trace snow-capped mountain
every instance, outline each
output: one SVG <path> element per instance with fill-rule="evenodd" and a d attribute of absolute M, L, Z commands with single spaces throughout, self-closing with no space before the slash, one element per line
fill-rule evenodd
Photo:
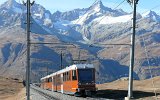
<path fill-rule="evenodd" d="M 94 19 L 103 17 L 108 16 L 112 18 L 113 16 L 113 18 L 116 17 L 126 15 L 127 13 L 122 10 L 113 10 L 110 8 L 106 7 L 102 4 L 101 0 L 98 0 L 98 1 L 93 4 L 93 5 L 89 7 L 83 15 L 79 16 L 80 17 L 72 22 L 75 24 L 80 24 L 80 25 L 92 23 Z"/>
<path fill-rule="evenodd" d="M 37 22 L 38 23 L 44 26 L 47 26 L 49 28 L 53 28 L 52 13 L 51 15 L 50 11 L 47 10 L 42 6 L 38 4 L 34 4 L 31 8 L 31 12 L 33 17 Z"/>
<path fill-rule="evenodd" d="M 104 6 L 101 0 L 97 0 L 94 4 L 87 8 L 80 9 L 76 9 L 69 11 L 63 12 L 57 11 L 53 14 L 42 6 L 36 3 L 32 6 L 31 11 L 32 18 L 31 31 L 33 33 L 31 38 L 35 41 L 45 41 L 49 42 L 55 40 L 59 42 L 64 41 L 71 42 L 76 45 L 85 50 L 85 54 L 84 52 L 82 57 L 88 59 L 94 63 L 96 62 L 95 66 L 96 66 L 97 73 L 102 73 L 98 74 L 103 78 L 107 76 L 108 77 L 105 81 L 110 81 L 115 79 L 120 75 L 128 73 L 129 60 L 129 56 L 128 47 L 107 47 L 107 50 L 105 47 L 95 48 L 89 48 L 87 44 L 98 43 L 130 43 L 131 25 L 132 14 L 124 11 L 120 9 L 112 9 Z M 1 43 L 0 54 L 1 55 L 0 62 L 0 66 L 2 66 L 2 71 L 0 71 L 0 75 L 10 71 L 24 73 L 24 68 L 21 67 L 25 65 L 24 53 L 25 49 L 25 34 L 26 9 L 24 5 L 18 3 L 14 0 L 9 0 L 0 6 L 0 39 Z M 139 51 L 144 49 L 144 42 L 148 48 L 150 52 L 151 57 L 148 59 L 154 63 L 156 62 L 155 68 L 157 71 L 154 75 L 160 75 L 158 72 L 160 69 L 158 64 L 160 64 L 159 59 L 159 51 L 158 53 L 159 46 L 154 46 L 160 43 L 158 39 L 160 31 L 160 16 L 154 12 L 150 11 L 143 15 L 137 14 L 137 18 L 138 20 L 137 25 L 136 34 L 139 40 L 136 42 L 138 53 L 135 54 L 137 58 L 135 62 L 135 75 L 142 79 L 148 78 L 149 76 L 147 68 L 150 65 L 146 64 L 146 60 L 144 56 L 144 51 Z M 57 57 L 59 56 L 56 49 L 51 47 L 47 45 L 42 45 L 36 50 L 32 49 L 32 57 L 44 61 L 45 58 L 47 58 L 47 63 L 53 64 L 53 66 L 59 66 L 54 63 L 57 63 L 59 58 Z M 43 67 L 40 60 L 38 63 L 33 61 L 32 65 L 34 65 L 36 70 L 40 67 Z M 73 54 L 73 51 L 68 49 L 70 57 L 75 58 L 78 54 L 76 50 Z M 147 42 L 141 40 L 141 36 L 144 36 Z M 153 62 L 152 58 L 156 59 Z M 157 54 L 151 54 L 155 52 Z M 142 70 L 144 73 L 140 73 Z M 154 48 L 156 50 L 151 50 Z M 20 69 L 16 67 L 20 67 Z"/>
<path fill-rule="evenodd" d="M 70 37 L 72 37 L 73 34 L 70 33 L 70 30 L 74 30 L 72 29 L 75 28 L 76 33 L 79 33 L 78 29 L 79 27 L 91 25 L 94 23 L 103 24 L 110 24 L 119 23 L 123 22 L 122 23 L 126 22 L 131 21 L 131 16 L 127 13 L 122 10 L 113 10 L 110 8 L 106 7 L 102 4 L 101 0 L 100 0 L 96 2 L 88 8 L 82 9 L 76 9 L 71 11 L 65 12 L 60 12 L 58 11 L 53 14 L 54 24 L 55 28 L 59 30 L 60 32 L 60 34 L 66 35 Z M 86 30 L 82 30 L 83 32 L 79 32 L 82 33 L 81 36 L 79 34 L 79 39 L 76 40 L 88 41 L 90 40 L 88 40 L 90 36 L 89 33 L 87 37 L 85 33 L 84 32 Z M 75 33 L 74 37 L 76 35 Z M 85 28 L 80 28 L 83 29 Z M 101 20 L 102 19 L 104 20 Z"/>
<path fill-rule="evenodd" d="M 109 16 L 119 16 L 127 14 L 127 13 L 122 10 L 114 10 L 110 8 L 104 6 L 101 0 L 97 0 L 97 2 L 96 2 L 91 6 L 90 6 L 88 10 L 90 10 L 88 12 L 100 13 L 105 14 Z"/>
<path fill-rule="evenodd" d="M 17 3 L 15 0 L 9 0 L 7 1 L 3 4 L 0 6 L 0 9 L 7 10 L 11 10 L 18 13 L 22 13 L 22 12 L 24 8 L 22 5 L 22 4 Z"/>
<path fill-rule="evenodd" d="M 106 25 L 126 23 L 131 22 L 132 16 L 132 14 L 127 13 L 120 9 L 116 10 L 110 9 L 112 8 L 105 7 L 101 1 L 102 0 L 99 0 L 96 2 L 88 8 L 79 9 L 75 9 L 71 11 L 64 12 L 56 11 L 56 12 L 52 14 L 42 6 L 38 4 L 35 3 L 31 8 L 31 10 L 32 16 L 34 20 L 33 22 L 35 22 L 47 32 L 45 33 L 53 34 L 53 32 L 59 34 L 61 38 L 62 36 L 63 38 L 67 37 L 71 39 L 76 40 L 87 41 L 91 39 L 91 35 L 89 34 L 93 34 L 92 32 L 86 33 L 84 33 L 85 29 L 84 31 L 85 28 L 80 28 L 84 26 L 95 25 L 93 24 L 100 25 Z M 24 6 L 25 5 L 19 4 L 14 0 L 8 0 L 8 1 L 1 5 L 1 9 L 4 16 L 8 16 L 7 15 L 9 13 L 9 15 L 15 17 L 15 20 L 12 20 L 14 18 L 6 18 L 11 20 L 8 21 L 4 21 L 9 23 L 5 25 L 11 24 L 10 23 L 11 21 L 15 22 L 16 18 L 19 18 L 14 16 L 13 15 L 22 16 L 26 16 L 24 15 L 26 10 Z M 151 18 L 159 22 L 160 17 L 156 13 L 151 11 L 150 13 L 142 14 L 143 18 Z M 7 10 L 8 13 L 5 15 L 4 15 L 6 11 L 5 10 Z M 84 29 L 81 31 L 79 31 L 79 28 Z M 10 12 L 12 12 L 12 15 L 11 14 Z M 87 37 L 86 35 L 87 33 Z M 74 34 L 74 38 L 73 36 Z M 76 35 L 76 39 L 75 37 Z"/>
<path fill-rule="evenodd" d="M 23 7 L 20 3 L 19 5 L 15 0 L 9 0 L 7 1 L 3 4 L 0 6 L 0 12 L 1 24 L 0 22 L 1 27 L 6 26 L 10 26 L 19 24 L 18 23 L 18 18 L 20 20 L 21 17 L 20 16 L 22 15 Z"/>
<path fill-rule="evenodd" d="M 142 15 L 144 18 L 148 18 L 158 22 L 160 22 L 160 17 L 157 13 L 156 15 L 156 12 L 150 10 L 150 11 L 147 12 Z"/>

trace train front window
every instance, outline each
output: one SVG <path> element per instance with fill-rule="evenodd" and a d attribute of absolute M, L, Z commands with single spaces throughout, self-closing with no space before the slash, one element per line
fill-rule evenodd
<path fill-rule="evenodd" d="M 79 69 L 78 72 L 78 80 L 81 82 L 89 82 L 93 81 L 94 76 L 93 69 Z"/>

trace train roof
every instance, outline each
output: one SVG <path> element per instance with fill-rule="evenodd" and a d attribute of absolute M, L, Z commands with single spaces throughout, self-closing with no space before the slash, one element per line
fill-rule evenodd
<path fill-rule="evenodd" d="M 76 64 L 72 65 L 63 69 L 51 74 L 46 76 L 40 79 L 42 80 L 56 75 L 59 74 L 72 70 L 81 69 L 94 68 L 93 64 Z"/>

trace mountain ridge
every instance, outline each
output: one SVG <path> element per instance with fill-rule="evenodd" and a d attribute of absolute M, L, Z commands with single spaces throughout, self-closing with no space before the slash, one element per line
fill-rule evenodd
<path fill-rule="evenodd" d="M 96 68 L 96 77 L 100 82 L 112 81 L 128 73 L 129 65 L 129 47 L 121 46 L 108 46 L 98 45 L 98 44 L 113 43 L 130 43 L 131 25 L 132 25 L 131 21 L 132 17 L 131 14 L 124 12 L 121 10 L 114 10 L 110 8 L 104 6 L 102 2 L 98 0 L 98 2 L 91 6 L 87 8 L 79 9 L 75 9 L 70 11 L 64 12 L 60 12 L 58 11 L 52 14 L 42 6 L 38 4 L 33 5 L 31 9 L 32 17 L 31 33 L 31 38 L 33 42 L 50 42 L 63 43 L 65 41 L 77 46 L 77 48 L 68 47 L 64 52 L 66 53 L 63 58 L 64 62 L 64 66 L 70 65 L 72 61 L 69 61 L 65 58 L 77 59 L 78 55 L 77 51 L 83 51 L 81 58 L 87 59 L 88 63 L 93 63 Z M 19 77 L 24 76 L 25 72 L 25 51 L 26 47 L 25 36 L 25 25 L 24 23 L 26 19 L 24 11 L 26 11 L 25 7 L 19 6 L 15 6 L 21 8 L 22 8 L 23 13 L 18 12 L 11 8 L 7 9 L 3 8 L 5 3 L 0 6 L 0 17 L 1 21 L 0 28 L 0 39 L 1 43 L 0 53 L 1 57 L 0 60 L 1 68 L 0 75 L 5 75 Z M 160 75 L 159 70 L 160 70 L 159 66 L 160 62 L 158 62 L 159 56 L 159 39 L 158 41 L 159 33 L 159 29 L 160 25 L 157 19 L 152 21 L 153 17 L 146 18 L 139 14 L 137 16 L 138 20 L 136 32 L 136 37 L 138 37 L 136 40 L 136 56 L 135 64 L 134 73 L 134 78 L 145 79 L 150 77 L 148 68 L 151 66 L 151 70 L 155 72 L 153 76 L 157 76 Z M 32 58 L 31 64 L 34 68 L 32 75 L 38 75 L 39 73 L 39 78 L 44 75 L 46 75 L 45 69 L 47 65 L 49 69 L 54 71 L 58 70 L 60 65 L 58 61 L 60 53 L 55 45 L 38 45 L 31 47 L 32 51 L 31 54 Z M 147 58 L 144 53 L 145 45 L 150 55 L 149 60 L 151 64 L 147 64 Z M 10 4 L 15 0 L 9 0 Z M 45 57 L 49 59 L 44 60 Z M 151 61 L 153 57 L 155 60 Z M 97 43 L 94 47 L 94 43 Z M 5 50 L 8 53 L 4 53 Z M 95 10 L 96 6 L 98 9 Z M 40 72 L 43 70 L 44 73 Z M 155 63 L 154 66 L 152 64 Z"/>

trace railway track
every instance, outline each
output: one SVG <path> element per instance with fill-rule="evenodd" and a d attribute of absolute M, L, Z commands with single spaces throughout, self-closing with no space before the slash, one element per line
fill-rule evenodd
<path fill-rule="evenodd" d="M 32 86 L 31 89 L 32 89 L 44 97 L 48 100 L 59 100 L 53 96 L 49 94 L 44 92 L 37 89 Z"/>
<path fill-rule="evenodd" d="M 43 96 L 44 97 L 48 100 L 110 100 L 108 99 L 100 98 L 86 97 L 87 98 L 81 97 L 77 97 L 64 94 L 60 93 L 54 92 L 47 90 L 42 89 L 36 86 L 31 85 L 31 89 L 32 89 L 36 92 Z"/>

